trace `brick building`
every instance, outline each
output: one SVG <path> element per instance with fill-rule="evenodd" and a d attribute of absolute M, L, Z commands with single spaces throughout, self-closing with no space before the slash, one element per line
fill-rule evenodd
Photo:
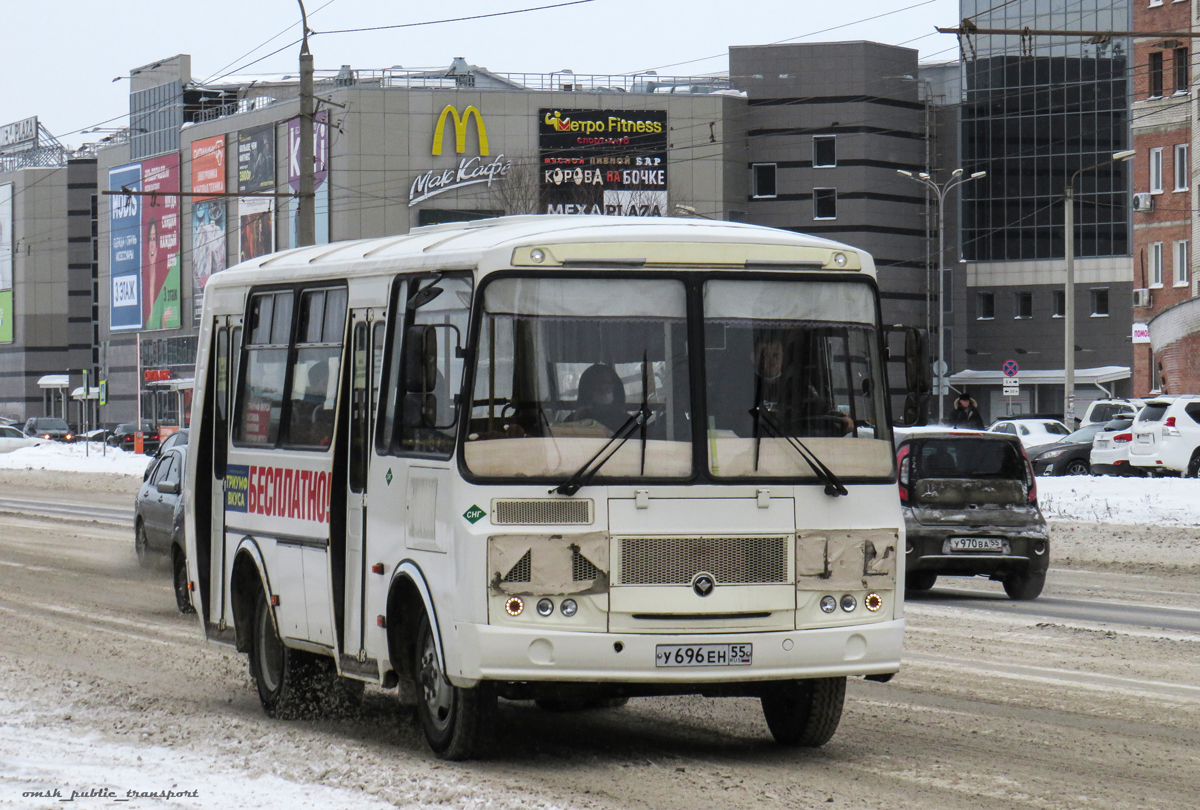
<path fill-rule="evenodd" d="M 1200 391 L 1200 366 L 1197 361 L 1200 344 L 1200 308 L 1191 257 L 1196 204 L 1191 121 L 1196 109 L 1192 91 L 1191 42 L 1185 39 L 1153 37 L 1135 39 L 1131 127 L 1136 155 L 1134 171 L 1134 303 L 1135 341 L 1134 348 L 1134 394 L 1141 397 L 1153 391 L 1188 393 Z M 1160 0 L 1134 6 L 1134 31 L 1192 31 L 1195 13 L 1189 3 Z"/>

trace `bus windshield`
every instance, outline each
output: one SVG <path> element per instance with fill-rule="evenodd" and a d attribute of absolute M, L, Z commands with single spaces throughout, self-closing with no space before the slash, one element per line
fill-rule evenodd
<path fill-rule="evenodd" d="M 874 299 L 868 285 L 825 281 L 715 280 L 705 283 L 705 368 L 708 423 L 708 461 L 711 474 L 721 477 L 812 477 L 816 474 L 795 446 L 797 439 L 839 476 L 878 477 L 892 474 L 891 444 L 883 398 L 886 394 L 874 321 Z"/>
<path fill-rule="evenodd" d="M 475 475 L 491 477 L 528 477 L 569 476 L 582 466 L 641 410 L 647 414 L 597 473 L 597 477 L 689 478 L 692 470 L 685 286 L 681 281 L 607 278 L 498 278 L 485 288 L 470 430 L 464 454 L 467 466 Z"/>

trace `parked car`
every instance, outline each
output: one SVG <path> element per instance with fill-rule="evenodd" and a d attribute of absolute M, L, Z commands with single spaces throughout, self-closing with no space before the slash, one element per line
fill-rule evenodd
<path fill-rule="evenodd" d="M 1200 396 L 1186 395 L 1184 396 L 1162 397 L 1147 401 L 1145 406 L 1139 413 L 1132 427 L 1133 440 L 1130 447 L 1130 464 L 1147 470 L 1148 474 L 1184 474 L 1192 478 L 1200 474 Z"/>
<path fill-rule="evenodd" d="M 1090 424 L 1049 444 L 1038 446 L 1027 450 L 1031 462 L 1036 475 L 1086 475 L 1091 473 L 1090 460 L 1094 437 L 1103 430 L 1104 424 Z"/>
<path fill-rule="evenodd" d="M 137 423 L 131 422 L 117 425 L 112 434 L 107 440 L 108 445 L 130 451 L 134 450 L 134 434 L 137 430 Z M 143 420 L 141 430 L 143 434 L 143 452 L 152 456 L 159 446 L 159 436 L 157 431 L 149 420 Z"/>
<path fill-rule="evenodd" d="M 34 446 L 42 443 L 46 440 L 39 438 L 27 437 L 22 431 L 14 427 L 5 425 L 0 425 L 0 453 L 6 453 L 29 446 Z"/>
<path fill-rule="evenodd" d="M 184 517 L 183 485 L 186 462 L 186 446 L 173 448 L 162 455 L 154 464 L 150 474 L 139 490 L 135 500 L 135 550 L 140 566 L 150 568 L 157 558 L 168 557 L 171 563 L 176 604 L 181 613 L 193 612 L 188 585 L 183 525 Z"/>
<path fill-rule="evenodd" d="M 1095 435 L 1090 458 L 1091 474 L 1096 475 L 1145 476 L 1146 472 L 1143 468 L 1131 466 L 1130 460 L 1130 448 L 1133 438 L 1131 430 L 1134 421 L 1133 417 L 1124 417 L 1112 420 L 1104 425 L 1103 430 Z"/>
<path fill-rule="evenodd" d="M 1056 441 L 1071 433 L 1062 422 L 1054 419 L 1036 418 L 1015 418 L 995 422 L 988 428 L 988 432 L 1004 433 L 1018 437 L 1026 449 Z"/>
<path fill-rule="evenodd" d="M 1126 417 L 1133 418 L 1144 404 L 1142 399 L 1103 399 L 1092 401 L 1089 405 L 1081 422 L 1081 427 L 1085 427 L 1091 424 L 1104 424 L 1115 419 Z"/>
<path fill-rule="evenodd" d="M 24 433 L 27 437 L 33 437 L 56 441 L 69 442 L 74 441 L 74 435 L 65 419 L 53 417 L 30 417 L 25 424 Z"/>
<path fill-rule="evenodd" d="M 1037 503 L 1036 479 L 1023 447 L 1015 435 L 993 432 L 967 435 L 920 433 L 903 440 L 898 448 L 899 492 L 906 524 L 906 590 L 925 591 L 932 587 L 939 576 L 986 576 L 1001 583 L 1012 599 L 1031 600 L 1042 592 L 1049 561 L 1048 527 Z"/>

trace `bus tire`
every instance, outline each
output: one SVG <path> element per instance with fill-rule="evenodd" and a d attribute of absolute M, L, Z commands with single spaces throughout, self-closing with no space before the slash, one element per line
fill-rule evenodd
<path fill-rule="evenodd" d="M 773 736 L 779 744 L 791 746 L 820 747 L 831 739 L 839 725 L 844 703 L 846 680 L 845 676 L 839 677 L 792 681 L 779 684 L 761 698 L 764 717 Z"/>
<path fill-rule="evenodd" d="M 484 682 L 473 688 L 458 688 L 448 682 L 439 664 L 433 632 L 427 616 L 422 616 L 414 652 L 413 670 L 417 683 L 417 716 L 430 748 L 439 758 L 456 761 L 472 758 L 478 755 L 490 733 L 497 700 L 494 685 Z"/>
<path fill-rule="evenodd" d="M 186 556 L 179 546 L 173 545 L 172 553 L 173 587 L 178 611 L 182 614 L 192 614 L 196 612 L 191 604 L 188 586 Z"/>
<path fill-rule="evenodd" d="M 289 648 L 283 644 L 275 629 L 265 591 L 259 589 L 252 629 L 252 645 L 250 653 L 250 666 L 264 712 L 270 717 L 280 719 L 293 719 L 311 715 L 316 707 L 314 695 L 314 683 L 319 677 L 322 662 L 313 654 Z"/>

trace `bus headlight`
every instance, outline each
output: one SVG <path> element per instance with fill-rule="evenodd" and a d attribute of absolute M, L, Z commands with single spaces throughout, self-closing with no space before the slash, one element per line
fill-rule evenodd
<path fill-rule="evenodd" d="M 553 613 L 554 609 L 554 603 L 548 598 L 542 598 L 537 603 L 536 608 L 537 612 L 540 616 L 547 617 Z"/>
<path fill-rule="evenodd" d="M 878 593 L 872 592 L 867 594 L 864 600 L 864 605 L 869 611 L 874 612 L 878 611 L 882 606 L 883 602 L 882 598 Z"/>
<path fill-rule="evenodd" d="M 576 601 L 572 599 L 564 599 L 560 605 L 560 611 L 563 616 L 570 617 L 574 616 L 577 612 L 578 608 Z"/>
<path fill-rule="evenodd" d="M 828 614 L 835 612 L 837 605 L 837 601 L 834 597 L 827 595 L 820 600 L 820 607 L 822 611 Z"/>
<path fill-rule="evenodd" d="M 521 614 L 524 607 L 523 600 L 518 597 L 514 596 L 506 600 L 505 607 L 506 612 L 511 616 L 517 616 Z"/>
<path fill-rule="evenodd" d="M 857 606 L 857 600 L 852 594 L 846 594 L 842 596 L 840 604 L 844 612 L 851 612 L 855 610 Z"/>

